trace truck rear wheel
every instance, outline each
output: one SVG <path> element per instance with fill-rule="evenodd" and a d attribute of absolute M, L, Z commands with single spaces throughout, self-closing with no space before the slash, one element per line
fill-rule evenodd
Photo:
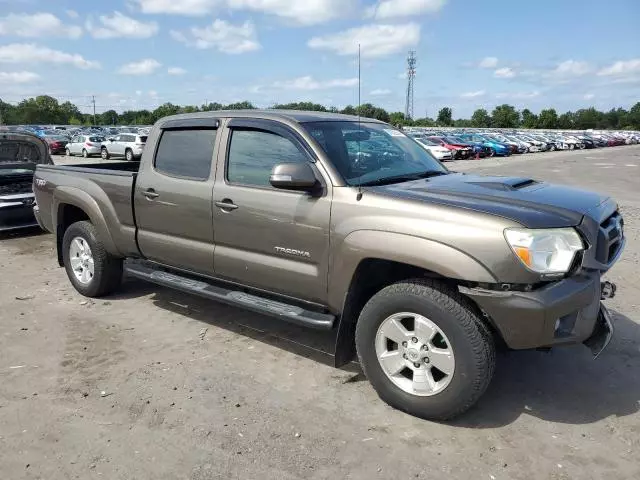
<path fill-rule="evenodd" d="M 123 271 L 122 259 L 114 257 L 108 253 L 99 239 L 94 225 L 88 221 L 80 221 L 69 226 L 64 235 L 62 244 L 64 265 L 68 276 L 75 289 L 83 295 L 90 297 L 100 297 L 111 293 L 120 285 Z"/>
<path fill-rule="evenodd" d="M 435 420 L 447 420 L 461 414 L 474 405 L 488 387 L 495 368 L 495 346 L 489 330 L 463 296 L 439 282 L 425 279 L 414 279 L 390 285 L 373 296 L 362 310 L 356 326 L 356 346 L 360 363 L 365 374 L 380 397 L 393 407 L 419 417 Z"/>

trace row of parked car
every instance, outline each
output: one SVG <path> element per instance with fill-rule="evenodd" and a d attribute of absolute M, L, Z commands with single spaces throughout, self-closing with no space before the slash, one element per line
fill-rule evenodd
<path fill-rule="evenodd" d="M 640 132 L 586 132 L 578 133 L 574 132 L 542 131 L 510 131 L 450 130 L 446 131 L 420 128 L 408 128 L 406 132 L 441 161 L 499 156 L 560 150 L 586 149 L 634 144 L 640 143 Z"/>
<path fill-rule="evenodd" d="M 97 156 L 107 159 L 114 157 L 123 157 L 127 160 L 131 161 L 139 159 L 142 154 L 150 127 L 132 127 L 128 126 L 114 127 L 103 127 L 97 126 L 77 128 L 60 126 L 48 127 L 33 125 L 28 125 L 15 128 L 19 131 L 26 131 L 36 134 L 47 142 L 50 155 L 65 154 L 69 156 L 80 155 L 86 158 Z"/>

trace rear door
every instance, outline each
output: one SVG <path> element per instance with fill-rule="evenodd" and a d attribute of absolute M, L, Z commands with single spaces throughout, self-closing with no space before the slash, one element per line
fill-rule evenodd
<path fill-rule="evenodd" d="M 213 218 L 215 227 L 214 237 L 216 245 L 214 262 L 216 276 L 246 285 L 318 303 L 326 303 L 331 196 L 330 183 L 324 180 L 303 140 L 290 128 L 274 121 L 246 119 L 231 119 L 220 141 L 226 150 L 219 153 L 214 194 Z M 315 196 L 302 192 L 279 190 L 270 186 L 269 179 L 274 164 L 306 162 L 312 166 L 318 179 L 324 186 L 322 194 Z"/>
<path fill-rule="evenodd" d="M 152 142 L 156 147 L 151 164 L 144 164 L 138 177 L 134 194 L 135 213 L 138 227 L 138 241 L 141 252 L 148 258 L 170 266 L 206 274 L 213 274 L 214 237 L 212 220 L 213 160 L 216 148 L 218 120 L 212 118 L 166 121 L 156 143 Z"/>

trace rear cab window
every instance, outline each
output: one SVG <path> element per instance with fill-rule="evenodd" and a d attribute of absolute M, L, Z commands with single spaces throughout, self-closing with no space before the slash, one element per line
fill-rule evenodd
<path fill-rule="evenodd" d="M 182 177 L 197 180 L 207 180 L 210 176 L 217 129 L 213 128 L 182 128 L 163 130 L 154 161 L 154 168 L 160 173 L 170 176 Z"/>

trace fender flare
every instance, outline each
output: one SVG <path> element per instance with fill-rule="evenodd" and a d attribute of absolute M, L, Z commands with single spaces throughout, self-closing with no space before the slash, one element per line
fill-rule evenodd
<path fill-rule="evenodd" d="M 55 189 L 53 193 L 52 212 L 51 212 L 57 237 L 59 235 L 58 230 L 58 214 L 60 206 L 65 204 L 74 206 L 85 212 L 96 229 L 103 244 L 106 250 L 111 254 L 118 257 L 122 256 L 118 249 L 114 240 L 107 226 L 107 222 L 104 213 L 96 200 L 87 193 L 77 188 L 68 186 L 60 186 Z M 114 213 L 111 218 L 116 218 Z M 60 246 L 62 239 L 59 239 Z"/>

